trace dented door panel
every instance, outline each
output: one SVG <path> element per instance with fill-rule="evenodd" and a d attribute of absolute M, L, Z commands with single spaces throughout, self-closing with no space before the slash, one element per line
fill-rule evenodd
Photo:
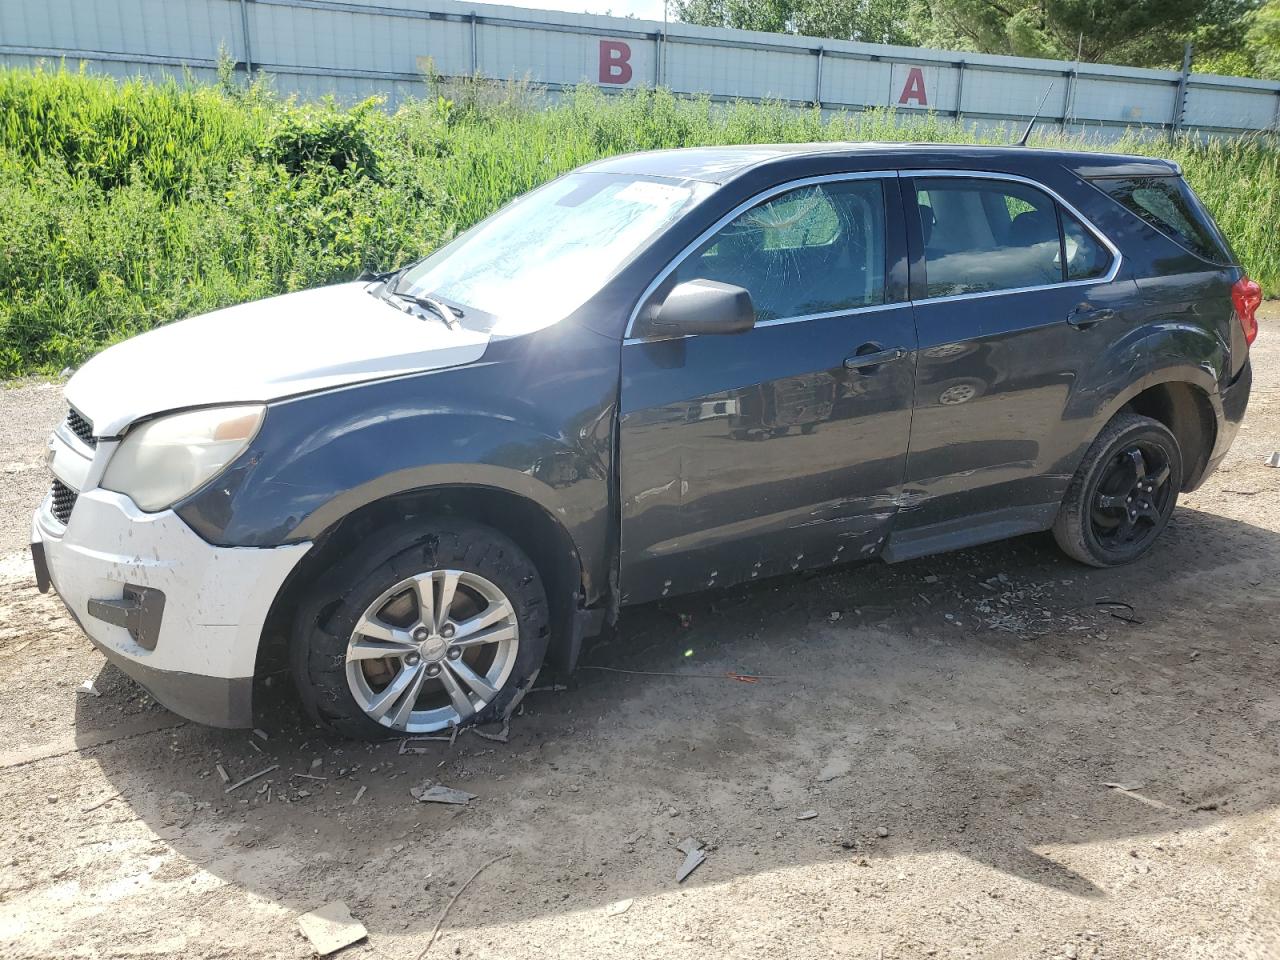
<path fill-rule="evenodd" d="M 741 335 L 630 343 L 624 346 L 620 436 L 622 537 L 620 560 L 625 601 L 631 603 L 874 555 L 881 546 L 897 506 L 903 476 L 911 414 L 915 336 L 909 304 L 898 304 L 869 312 L 760 327 Z M 904 345 L 904 357 L 861 372 L 844 367 L 844 356 L 869 341 Z"/>
<path fill-rule="evenodd" d="M 1089 381 L 1093 361 L 1131 320 L 1121 309 L 1130 306 L 1136 293 L 1132 280 L 1082 287 L 1062 287 L 956 301 L 916 303 L 916 318 L 921 340 L 906 497 L 910 507 L 899 521 L 901 530 L 1008 507 L 1029 507 L 1060 501 L 1074 472 L 1076 452 L 1096 434 L 1097 424 L 1068 416 L 1075 394 Z M 1096 328 L 1080 330 L 1065 321 L 1081 301 L 1116 309 L 1116 315 Z"/>

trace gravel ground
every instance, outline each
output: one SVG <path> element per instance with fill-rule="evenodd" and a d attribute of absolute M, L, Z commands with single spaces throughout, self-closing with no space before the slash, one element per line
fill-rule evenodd
<path fill-rule="evenodd" d="M 47 491 L 50 479 L 45 463 L 46 440 L 66 411 L 60 383 L 28 381 L 0 385 L 0 520 L 0 558 L 26 548 L 30 541 L 32 511 Z"/>
<path fill-rule="evenodd" d="M 616 641 L 595 652 L 567 688 L 532 693 L 504 745 L 464 734 L 455 744 L 425 743 L 421 754 L 331 740 L 303 723 L 284 689 L 258 735 L 201 728 L 169 715 L 95 653 L 52 597 L 38 595 L 21 553 L 0 563 L 0 957 L 309 957 L 296 917 L 331 900 L 346 900 L 370 937 L 343 955 L 415 960 L 452 903 L 428 957 L 753 958 L 1280 958 L 1280 472 L 1263 467 L 1264 454 L 1280 447 L 1280 311 L 1272 307 L 1255 351 L 1255 392 L 1246 426 L 1222 470 L 1182 503 L 1156 554 L 1125 570 L 1091 571 L 1063 559 L 1043 535 L 891 567 L 871 564 L 628 610 Z M 29 385 L 0 392 L 0 461 L 8 472 L 1 529 L 5 551 L 25 547 L 29 510 L 43 491 L 42 440 L 62 409 L 56 388 Z M 428 777 L 479 795 L 465 808 L 415 803 L 409 791 Z M 683 885 L 674 881 L 686 837 L 703 844 L 708 858 Z M 234 781 L 277 764 L 278 770 L 230 792 L 219 769 Z M 749 685 L 722 677 L 728 670 L 780 677 Z M 1124 599 L 1133 609 L 1120 620 L 1098 598 Z M 83 678 L 95 678 L 100 697 L 75 693 Z"/>

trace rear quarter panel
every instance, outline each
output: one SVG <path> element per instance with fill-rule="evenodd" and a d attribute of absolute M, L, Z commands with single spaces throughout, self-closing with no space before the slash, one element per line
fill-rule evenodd
<path fill-rule="evenodd" d="M 1080 183 L 1072 197 L 1080 200 L 1082 211 L 1119 246 L 1125 261 L 1121 276 L 1132 282 L 1132 294 L 1121 315 L 1082 334 L 1096 334 L 1090 361 L 1070 402 L 1064 422 L 1082 425 L 1069 467 L 1073 470 L 1102 426 L 1136 395 L 1159 383 L 1188 382 L 1200 390 L 1213 409 L 1216 422 L 1222 423 L 1221 393 L 1232 377 L 1232 328 L 1236 323 L 1229 290 L 1241 273 L 1238 267 L 1211 263 L 1191 253 L 1088 183 Z"/>

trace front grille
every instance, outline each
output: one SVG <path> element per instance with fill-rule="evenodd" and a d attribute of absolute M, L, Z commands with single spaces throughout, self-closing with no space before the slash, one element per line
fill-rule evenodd
<path fill-rule="evenodd" d="M 52 484 L 51 493 L 52 502 L 51 511 L 56 520 L 65 526 L 68 522 L 77 499 L 77 492 L 64 484 L 60 480 L 54 479 Z"/>
<path fill-rule="evenodd" d="M 93 435 L 93 427 L 91 422 L 73 408 L 69 408 L 66 423 L 69 430 L 84 443 L 91 448 L 96 447 L 97 442 Z"/>

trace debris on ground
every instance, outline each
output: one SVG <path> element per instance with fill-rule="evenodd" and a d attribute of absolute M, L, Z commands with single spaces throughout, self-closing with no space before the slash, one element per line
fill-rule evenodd
<path fill-rule="evenodd" d="M 605 910 L 606 916 L 617 916 L 626 912 L 633 905 L 633 899 L 629 898 L 608 905 Z"/>
<path fill-rule="evenodd" d="M 266 732 L 259 728 L 252 728 L 252 734 L 264 741 L 268 741 L 269 737 Z"/>
<path fill-rule="evenodd" d="M 1144 621 L 1134 615 L 1134 607 L 1127 602 L 1103 597 L 1095 599 L 1095 606 L 1103 608 L 1114 618 L 1133 625 L 1141 625 Z"/>
<path fill-rule="evenodd" d="M 82 813 L 89 813 L 102 807 L 121 796 L 120 792 L 117 792 L 89 806 L 82 809 Z"/>
<path fill-rule="evenodd" d="M 101 695 L 92 679 L 86 679 L 77 686 L 77 693 L 86 693 L 99 698 Z"/>
<path fill-rule="evenodd" d="M 367 786 L 362 784 L 351 802 L 353 806 L 358 803 L 367 790 Z"/>
<path fill-rule="evenodd" d="M 1264 462 L 1266 466 L 1274 468 L 1280 467 L 1280 451 L 1274 451 L 1268 456 Z"/>
<path fill-rule="evenodd" d="M 730 679 L 748 683 L 755 683 L 761 680 L 785 680 L 790 678 L 778 675 L 746 674 L 730 671 L 723 673 L 679 672 L 635 670 L 596 665 L 580 665 L 578 670 L 591 670 L 638 676 L 665 677 L 681 679 Z"/>
<path fill-rule="evenodd" d="M 683 882 L 693 871 L 705 861 L 706 855 L 702 848 L 702 844 L 693 838 L 687 838 L 677 845 L 677 849 L 686 854 L 685 859 L 677 871 L 676 876 L 676 883 Z"/>
<path fill-rule="evenodd" d="M 230 782 L 230 776 L 223 765 L 220 763 L 216 763 L 215 768 L 222 782 L 226 784 Z"/>
<path fill-rule="evenodd" d="M 194 798 L 190 795 L 181 791 L 172 791 L 161 804 L 161 819 L 166 826 L 186 827 L 194 816 L 196 808 Z"/>
<path fill-rule="evenodd" d="M 818 814 L 816 810 L 811 809 L 800 812 L 795 819 L 801 821 L 809 820 L 817 818 Z"/>
<path fill-rule="evenodd" d="M 416 960 L 422 960 L 430 950 L 435 941 L 444 922 L 454 905 L 464 892 L 486 869 L 499 861 L 507 858 L 510 854 L 504 853 L 494 857 L 479 867 L 459 888 L 447 904 L 437 920 L 425 945 L 418 954 Z M 460 953 L 460 947 L 454 951 Z"/>
<path fill-rule="evenodd" d="M 882 839 L 890 837 L 890 832 L 887 827 L 881 826 L 876 828 L 876 836 Z"/>
<path fill-rule="evenodd" d="M 1106 782 L 1102 785 L 1115 793 L 1129 797 L 1154 808 L 1166 811 L 1172 811 L 1175 809 L 1166 804 L 1137 792 L 1144 786 L 1140 783 L 1127 784 L 1112 782 Z"/>
<path fill-rule="evenodd" d="M 504 719 L 500 730 L 493 733 L 487 732 L 476 726 L 471 727 L 470 731 L 474 734 L 484 739 L 505 744 L 509 742 L 510 724 L 510 718 L 509 716 Z"/>
<path fill-rule="evenodd" d="M 445 736 L 416 736 L 402 739 L 398 751 L 400 755 L 421 755 L 429 752 L 431 748 L 409 745 L 414 743 L 431 741 L 440 742 L 452 742 L 453 737 Z"/>
<path fill-rule="evenodd" d="M 842 618 L 842 612 L 838 610 L 833 610 L 828 615 L 828 621 L 834 623 L 840 621 Z"/>
<path fill-rule="evenodd" d="M 224 793 L 229 793 L 274 771 L 280 768 L 278 764 L 274 764 L 239 781 L 225 788 Z"/>
<path fill-rule="evenodd" d="M 458 805 L 464 805 L 478 796 L 476 795 L 440 784 L 436 784 L 428 779 L 416 787 L 410 789 L 410 794 L 419 802 L 428 802 Z"/>
<path fill-rule="evenodd" d="M 318 956 L 326 956 L 367 938 L 367 931 L 361 922 L 353 918 L 347 905 L 341 901 L 334 901 L 298 918 L 299 926 Z"/>

